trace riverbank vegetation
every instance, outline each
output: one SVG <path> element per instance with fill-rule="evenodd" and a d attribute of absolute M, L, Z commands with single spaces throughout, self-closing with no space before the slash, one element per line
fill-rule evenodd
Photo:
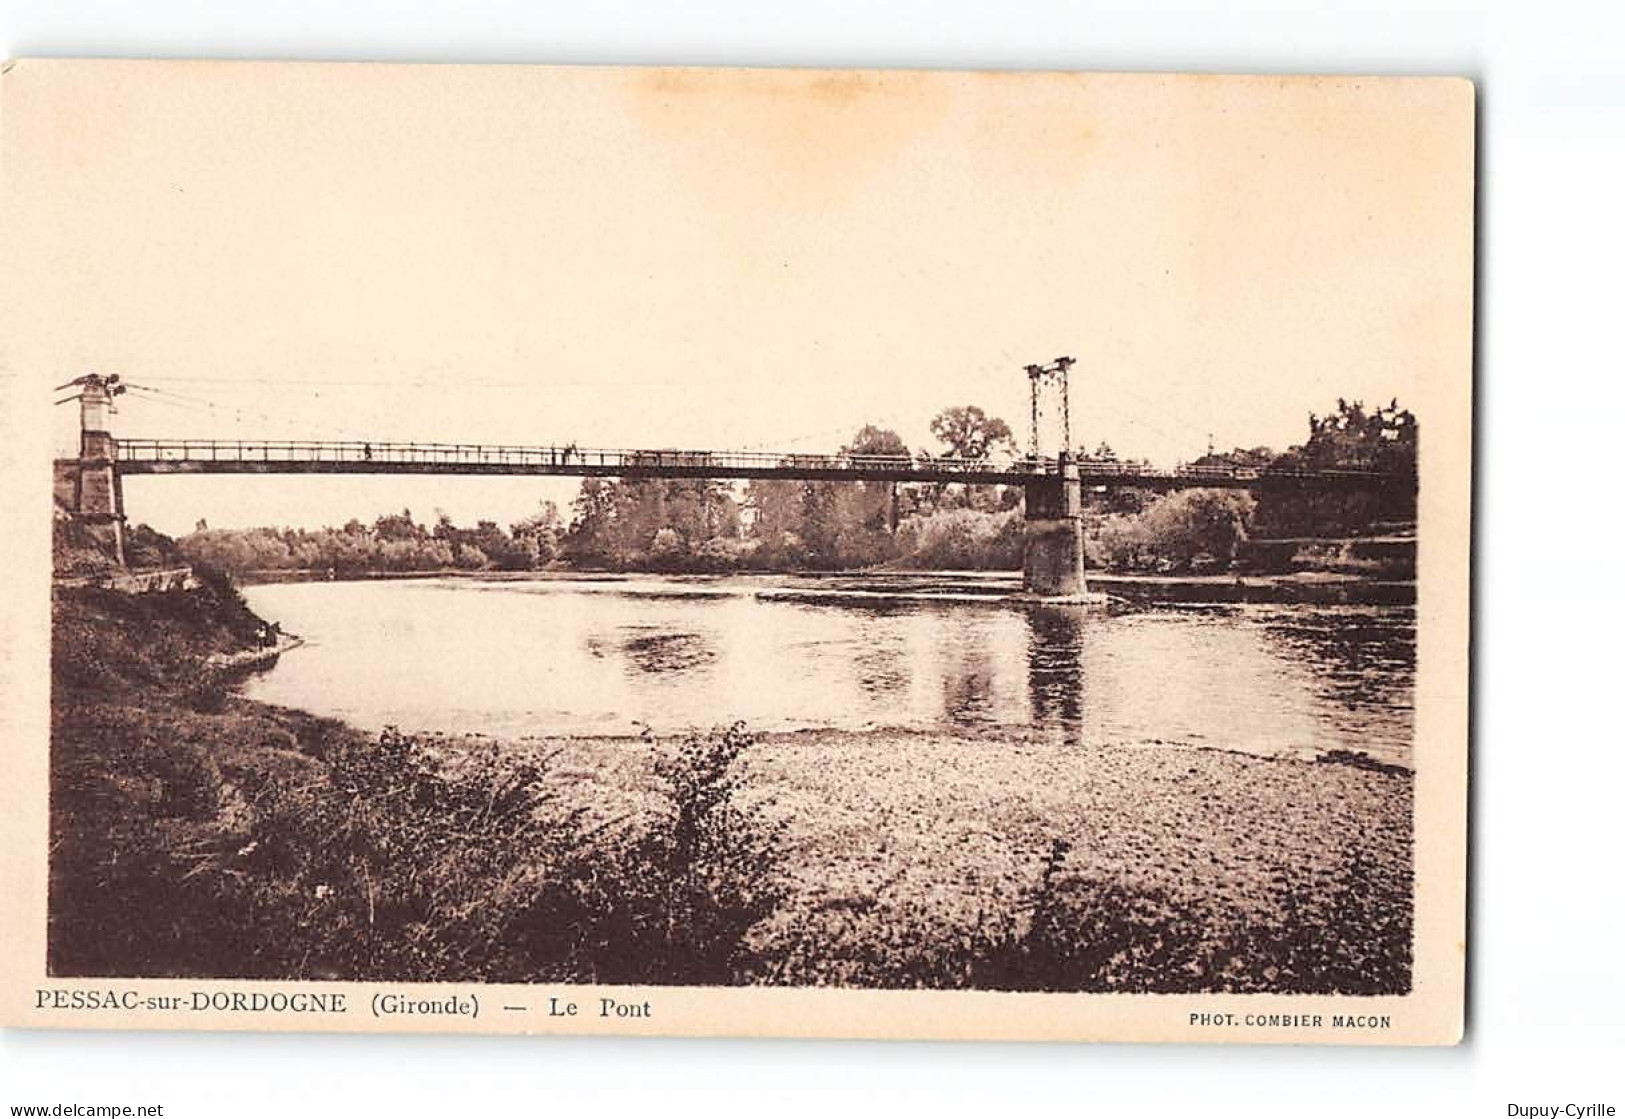
<path fill-rule="evenodd" d="M 109 548 L 107 538 L 98 535 L 59 505 L 54 512 L 52 531 L 53 575 L 64 578 L 81 578 L 105 576 L 120 570 L 116 556 Z M 185 565 L 188 561 L 173 539 L 143 524 L 136 524 L 125 529 L 125 567 L 130 570 L 147 570 Z"/>
<path fill-rule="evenodd" d="M 49 961 L 53 974 L 152 976 L 722 982 L 760 971 L 745 934 L 779 903 L 771 874 L 775 831 L 739 801 L 731 764 L 751 740 L 739 727 L 688 739 L 660 767 L 664 799 L 625 827 L 591 823 L 544 787 L 545 760 L 486 745 L 447 753 L 390 730 L 374 738 L 330 720 L 242 701 L 208 663 L 211 655 L 247 647 L 258 622 L 227 583 L 212 580 L 196 591 L 130 596 L 94 589 L 60 592 L 54 610 Z"/>
<path fill-rule="evenodd" d="M 681 572 L 840 570 L 886 566 L 938 570 L 1016 570 L 1021 566 L 1023 533 L 1020 487 L 813 481 L 753 481 L 742 487 L 713 479 L 584 479 L 566 517 L 551 501 L 507 528 L 487 520 L 462 528 L 440 513 L 432 525 L 418 522 L 409 510 L 335 528 L 210 530 L 203 526 L 178 542 L 185 556 L 237 574 L 306 570 L 339 575 L 466 570 L 522 571 L 544 569 Z M 1413 518 L 1408 497 L 1366 490 L 1314 493 L 1191 488 L 1164 495 L 1122 487 L 1088 494 L 1087 560 L 1094 569 L 1125 572 L 1224 572 L 1239 566 L 1252 539 L 1362 536 L 1385 522 Z M 1283 453 L 1259 447 L 1201 456 L 1192 465 L 1218 467 L 1362 468 L 1398 472 L 1415 471 L 1417 444 L 1416 419 L 1396 404 L 1369 411 L 1359 402 L 1340 401 L 1336 413 L 1310 417 L 1309 439 Z M 841 453 L 980 460 L 1014 451 L 1009 426 L 971 406 L 941 412 L 931 426 L 941 445 L 935 452 L 913 452 L 895 432 L 869 425 L 858 432 Z M 1091 457 L 1115 460 L 1104 444 Z"/>
<path fill-rule="evenodd" d="M 933 735 L 803 733 L 760 738 L 737 726 L 682 737 L 501 743 L 474 736 L 367 735 L 335 721 L 242 700 L 209 659 L 248 646 L 260 624 L 225 580 L 209 575 L 199 590 L 131 596 L 89 588 L 57 592 L 54 609 L 49 963 L 54 975 L 944 987 L 1067 990 L 1401 993 L 1410 976 L 1410 775 L 1401 769 L 1250 759 L 1215 751 L 1077 750 L 1060 741 L 974 742 Z"/>

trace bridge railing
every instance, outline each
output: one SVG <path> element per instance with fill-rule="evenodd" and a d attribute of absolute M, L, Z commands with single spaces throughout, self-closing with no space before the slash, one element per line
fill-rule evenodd
<path fill-rule="evenodd" d="M 1048 457 L 993 460 L 959 460 L 923 456 L 610 448 L 370 441 L 125 439 L 118 442 L 118 460 L 133 463 L 259 463 L 486 464 L 568 469 L 586 467 L 605 470 L 715 469 L 720 471 L 785 469 L 842 472 L 929 470 L 934 473 L 977 475 L 992 471 L 1032 475 L 1055 472 L 1056 460 Z"/>
<path fill-rule="evenodd" d="M 221 464 L 221 468 L 251 470 L 255 464 L 350 464 L 380 466 L 513 467 L 544 473 L 657 473 L 668 471 L 687 476 L 827 475 L 902 476 L 948 481 L 958 478 L 1008 483 L 1057 473 L 1056 458 L 1027 456 L 969 460 L 925 456 L 682 450 L 369 441 L 126 439 L 117 444 L 118 460 L 140 470 L 140 464 Z M 1084 456 L 1073 462 L 1085 482 L 1156 486 L 1213 484 L 1247 486 L 1257 482 L 1301 480 L 1328 484 L 1415 484 L 1415 475 L 1398 475 L 1365 468 L 1318 469 L 1270 465 L 1256 467 L 1230 464 L 1181 464 L 1172 469 Z"/>
<path fill-rule="evenodd" d="M 1173 472 L 1180 477 L 1193 478 L 1209 477 L 1244 481 L 1267 478 L 1307 478 L 1390 479 L 1402 476 L 1376 469 L 1355 467 L 1327 468 L 1269 465 L 1256 467 L 1236 465 L 1179 464 Z"/>
<path fill-rule="evenodd" d="M 1407 476 L 1366 468 L 1315 468 L 1277 465 L 1251 466 L 1220 464 L 1179 464 L 1171 470 L 1140 463 L 1127 463 L 1109 460 L 1091 460 L 1086 458 L 1078 461 L 1078 468 L 1085 477 L 1148 478 L 1212 479 L 1216 481 L 1249 481 L 1276 478 L 1393 480 Z"/>

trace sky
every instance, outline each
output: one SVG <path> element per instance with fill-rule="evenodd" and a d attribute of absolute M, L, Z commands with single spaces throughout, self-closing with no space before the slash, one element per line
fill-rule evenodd
<path fill-rule="evenodd" d="M 25 61 L 7 75 L 3 192 L 14 252 L 28 281 L 13 291 L 7 365 L 49 387 L 93 370 L 157 391 L 122 396 L 116 433 L 149 437 L 316 438 L 808 451 L 837 448 L 866 422 L 894 428 L 914 447 L 931 446 L 928 420 L 946 405 L 978 404 L 1025 434 L 1027 365 L 1071 355 L 1074 439 L 1166 465 L 1220 447 L 1300 443 L 1310 412 L 1332 411 L 1339 397 L 1412 404 L 1424 426 L 1429 371 L 1460 368 L 1471 329 L 1461 294 L 1471 255 L 1471 88 L 1453 81 L 504 67 L 191 64 L 89 66 Z M 402 509 L 508 522 L 574 493 L 574 481 L 391 478 L 130 478 L 128 516 L 167 531 L 273 523 L 315 526 Z M 76 442 L 74 407 L 50 417 L 57 446 Z"/>

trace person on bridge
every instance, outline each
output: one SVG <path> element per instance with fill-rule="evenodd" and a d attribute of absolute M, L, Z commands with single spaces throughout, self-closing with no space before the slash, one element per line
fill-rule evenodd
<path fill-rule="evenodd" d="M 373 457 L 372 447 L 369 441 L 364 444 L 364 459 L 367 461 L 371 461 Z"/>

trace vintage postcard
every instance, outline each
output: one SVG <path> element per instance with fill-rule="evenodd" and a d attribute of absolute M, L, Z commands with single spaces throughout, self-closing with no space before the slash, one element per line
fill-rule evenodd
<path fill-rule="evenodd" d="M 19 60 L 0 76 L 0 212 L 4 233 L 0 464 L 10 517 L 0 658 L 1 1022 L 28 1027 L 477 1032 L 1385 1044 L 1455 1043 L 1463 1023 L 1474 216 L 1474 88 L 1463 79 Z"/>

